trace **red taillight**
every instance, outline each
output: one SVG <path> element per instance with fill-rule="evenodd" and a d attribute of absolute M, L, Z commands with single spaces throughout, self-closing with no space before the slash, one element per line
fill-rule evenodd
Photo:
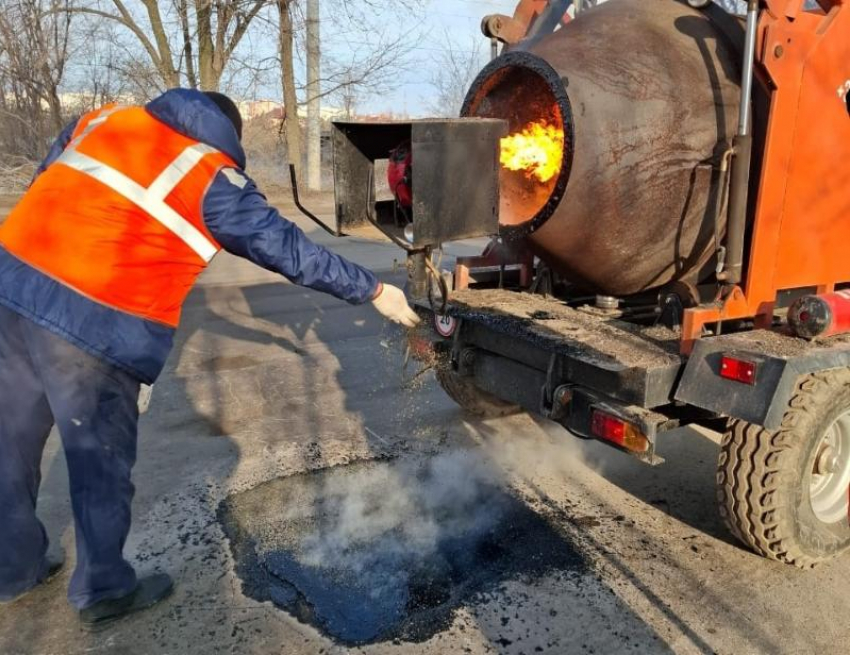
<path fill-rule="evenodd" d="M 611 441 L 622 442 L 625 434 L 625 422 L 598 411 L 593 413 L 592 422 L 592 430 L 595 436 Z"/>
<path fill-rule="evenodd" d="M 643 453 L 648 451 L 650 447 L 649 439 L 635 426 L 628 422 L 601 411 L 597 410 L 593 412 L 591 429 L 594 436 L 613 443 L 634 452 Z"/>
<path fill-rule="evenodd" d="M 727 356 L 723 356 L 721 360 L 720 371 L 720 376 L 727 379 L 751 385 L 754 385 L 756 380 L 757 367 L 756 363 Z"/>

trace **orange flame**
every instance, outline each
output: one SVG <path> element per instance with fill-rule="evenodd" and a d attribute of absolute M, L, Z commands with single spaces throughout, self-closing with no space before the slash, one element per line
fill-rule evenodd
<path fill-rule="evenodd" d="M 544 183 L 549 181 L 559 173 L 562 165 L 564 150 L 564 131 L 544 120 L 527 125 L 521 131 L 501 139 L 501 165 L 510 171 L 525 171 L 527 176 Z"/>

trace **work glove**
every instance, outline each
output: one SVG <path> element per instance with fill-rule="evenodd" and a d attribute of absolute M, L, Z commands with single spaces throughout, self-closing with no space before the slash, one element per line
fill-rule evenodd
<path fill-rule="evenodd" d="M 400 324 L 409 328 L 413 328 L 420 322 L 420 318 L 411 308 L 403 291 L 395 286 L 382 284 L 372 302 L 376 310 L 386 318 L 391 321 Z"/>
<path fill-rule="evenodd" d="M 140 414 L 145 414 L 149 409 L 152 397 L 153 385 L 147 385 L 141 384 L 138 400 L 138 408 Z"/>

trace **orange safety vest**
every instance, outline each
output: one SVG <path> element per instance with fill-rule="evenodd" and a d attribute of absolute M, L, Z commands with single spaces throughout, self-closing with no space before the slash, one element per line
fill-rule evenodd
<path fill-rule="evenodd" d="M 219 171 L 225 167 L 239 168 L 230 157 L 208 145 L 183 135 L 151 116 L 141 107 L 109 106 L 81 117 L 66 150 L 34 183 L 0 228 L 0 244 L 22 261 L 96 302 L 139 317 L 175 327 L 179 324 L 182 305 L 194 282 L 221 247 L 205 227 L 202 210 L 204 195 Z"/>

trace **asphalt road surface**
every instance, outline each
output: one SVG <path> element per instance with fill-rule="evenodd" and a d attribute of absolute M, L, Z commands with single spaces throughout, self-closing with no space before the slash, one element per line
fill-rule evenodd
<path fill-rule="evenodd" d="M 660 449 L 667 462 L 653 469 L 596 443 L 580 442 L 560 429 L 524 415 L 490 422 L 471 422 L 444 396 L 429 373 L 415 379 L 416 369 L 404 370 L 400 336 L 366 307 L 354 307 L 287 284 L 230 256 L 219 257 L 188 303 L 177 347 L 154 393 L 152 410 L 142 419 L 134 526 L 126 551 L 140 572 L 165 569 L 179 581 L 174 597 L 160 606 L 93 635 L 82 631 L 64 596 L 70 569 L 14 606 L 0 608 L 1 654 L 162 653 L 525 653 L 846 653 L 850 637 L 850 557 L 807 573 L 763 560 L 736 545 L 722 528 L 714 505 L 714 475 L 718 435 L 689 429 L 667 435 Z M 40 510 L 54 543 L 73 562 L 73 533 L 64 460 L 55 434 L 46 451 Z M 337 242 L 338 251 L 379 271 L 384 280 L 400 282 L 394 247 L 357 239 Z"/>

